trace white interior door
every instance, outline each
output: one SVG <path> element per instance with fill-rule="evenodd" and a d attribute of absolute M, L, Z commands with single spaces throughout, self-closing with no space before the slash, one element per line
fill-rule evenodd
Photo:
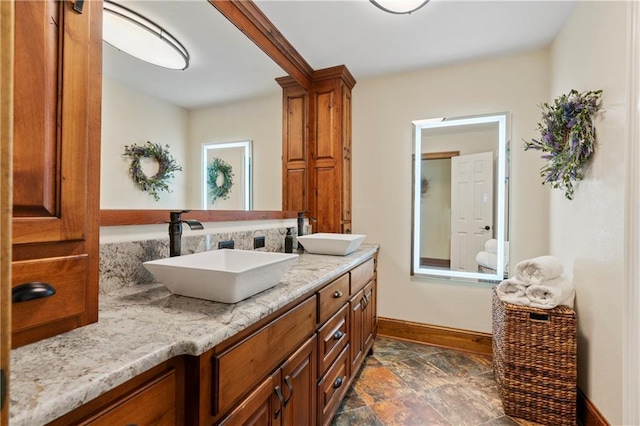
<path fill-rule="evenodd" d="M 470 272 L 477 272 L 476 254 L 484 249 L 484 243 L 493 236 L 493 153 L 488 151 L 483 153 L 457 156 L 452 158 L 451 175 L 451 270 Z"/>

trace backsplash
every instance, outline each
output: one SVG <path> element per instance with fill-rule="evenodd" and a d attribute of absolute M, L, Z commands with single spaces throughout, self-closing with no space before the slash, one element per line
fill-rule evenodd
<path fill-rule="evenodd" d="M 155 277 L 144 268 L 142 262 L 169 257 L 169 239 L 168 238 L 126 242 L 104 243 L 100 245 L 100 271 L 99 285 L 101 294 L 105 294 L 115 290 L 139 284 L 149 284 L 155 282 Z M 255 250 L 274 252 L 283 252 L 287 227 L 274 228 L 213 233 L 193 236 L 183 235 L 181 251 L 183 255 L 217 249 L 220 241 L 234 240 L 235 249 L 246 250 L 253 250 L 255 237 L 265 236 L 265 247 Z M 305 234 L 310 231 L 310 227 L 305 224 Z M 297 235 L 296 228 L 293 228 L 293 235 Z"/>

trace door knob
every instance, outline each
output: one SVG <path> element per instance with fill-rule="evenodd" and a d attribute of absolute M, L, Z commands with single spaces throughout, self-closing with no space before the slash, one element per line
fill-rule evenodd
<path fill-rule="evenodd" d="M 480 228 L 480 229 L 487 230 L 487 231 L 491 229 L 492 228 L 488 225 L 485 226 Z"/>

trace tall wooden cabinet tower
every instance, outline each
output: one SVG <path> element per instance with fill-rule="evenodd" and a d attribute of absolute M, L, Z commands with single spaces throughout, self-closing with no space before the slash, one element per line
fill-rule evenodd
<path fill-rule="evenodd" d="M 317 221 L 313 224 L 314 232 L 351 233 L 351 91 L 355 84 L 355 79 L 344 65 L 313 71 L 311 86 L 308 90 L 298 84 L 290 76 L 276 79 L 283 88 L 283 210 L 296 211 L 305 211 Z"/>
<path fill-rule="evenodd" d="M 15 1 L 15 26 L 13 148 L 13 200 L 12 325 L 13 333 L 12 346 L 19 346 L 93 322 L 97 321 L 98 280 L 99 194 L 102 36 L 102 1 L 79 2 L 51 0 Z"/>

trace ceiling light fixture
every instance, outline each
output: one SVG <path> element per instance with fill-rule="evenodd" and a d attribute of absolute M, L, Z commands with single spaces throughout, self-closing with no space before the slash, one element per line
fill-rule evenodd
<path fill-rule="evenodd" d="M 103 27 L 103 40 L 117 49 L 146 62 L 169 69 L 184 70 L 189 66 L 189 53 L 180 42 L 158 25 L 139 14 L 127 8 L 109 0 L 104 0 Z"/>
<path fill-rule="evenodd" d="M 421 8 L 427 4 L 431 0 L 370 0 L 374 5 L 384 11 L 394 14 L 410 14 Z"/>

